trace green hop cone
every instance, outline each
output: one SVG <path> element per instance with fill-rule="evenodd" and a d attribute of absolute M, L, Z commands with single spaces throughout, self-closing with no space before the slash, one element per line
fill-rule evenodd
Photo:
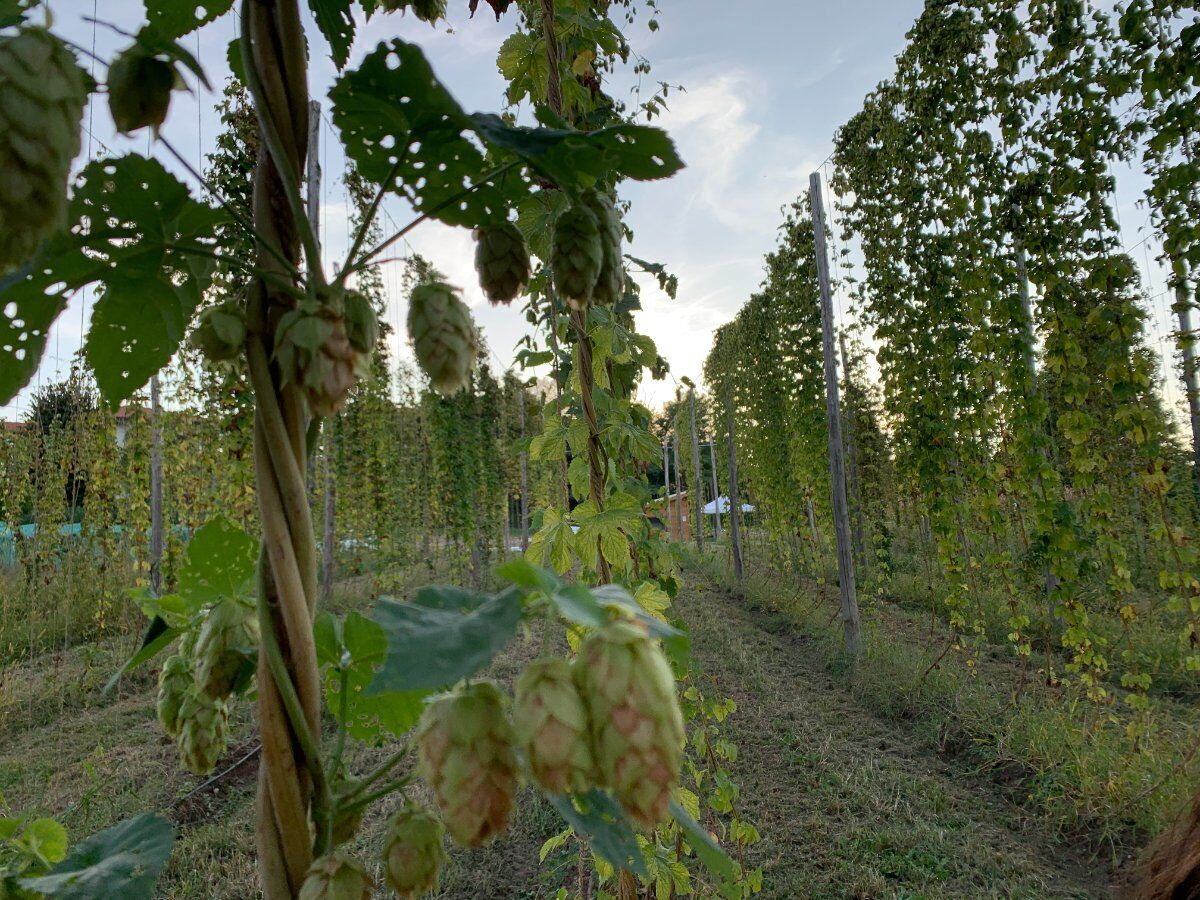
<path fill-rule="evenodd" d="M 277 330 L 275 355 L 286 378 L 302 388 L 314 413 L 326 417 L 336 414 L 357 381 L 363 364 L 363 355 L 350 341 L 344 316 L 339 309 L 342 303 L 326 299 L 322 300 L 310 299 L 281 317 Z M 361 322 L 356 326 L 359 340 L 365 336 L 365 323 Z"/>
<path fill-rule="evenodd" d="M 321 857 L 313 862 L 307 873 L 298 895 L 298 900 L 371 900 L 372 882 L 366 870 L 355 860 L 346 854 L 335 852 Z"/>
<path fill-rule="evenodd" d="M 592 294 L 592 302 L 601 305 L 611 305 L 617 302 L 624 292 L 625 281 L 622 248 L 624 234 L 620 216 L 612 200 L 607 194 L 593 190 L 585 193 L 584 202 L 599 221 L 602 250 L 602 263 Z"/>
<path fill-rule="evenodd" d="M 88 94 L 87 77 L 70 51 L 61 41 L 42 28 L 28 27 L 0 40 L 0 275 L 32 258 L 40 243 L 66 223 L 67 184 L 72 161 L 79 152 L 82 115 Z"/>
<path fill-rule="evenodd" d="M 492 304 L 509 304 L 519 295 L 531 276 L 531 265 L 529 253 L 522 235 L 513 224 L 506 222 L 500 225 L 483 227 L 475 230 L 476 246 L 475 265 L 483 291 Z"/>
<path fill-rule="evenodd" d="M 214 700 L 196 686 L 187 692 L 179 709 L 178 718 L 180 723 L 177 744 L 183 764 L 192 774 L 205 775 L 211 772 L 224 752 L 227 744 L 228 708 L 225 701 L 220 699 Z"/>
<path fill-rule="evenodd" d="M 348 290 L 344 296 L 344 317 L 346 336 L 352 348 L 357 352 L 360 365 L 356 373 L 360 376 L 364 373 L 365 365 L 374 349 L 379 337 L 379 327 L 375 310 L 368 298 L 358 291 Z"/>
<path fill-rule="evenodd" d="M 203 311 L 191 336 L 191 343 L 197 349 L 212 363 L 227 362 L 236 358 L 241 352 L 245 344 L 246 336 L 246 321 L 244 311 L 239 303 L 228 301 L 209 308 Z"/>
<path fill-rule="evenodd" d="M 480 351 L 478 332 L 468 309 L 458 296 L 455 289 L 441 282 L 431 282 L 417 286 L 412 292 L 407 324 L 418 362 L 436 390 L 444 395 L 452 395 L 466 386 Z"/>
<path fill-rule="evenodd" d="M 672 674 L 661 649 L 636 622 L 616 621 L 592 633 L 580 648 L 575 670 L 589 713 L 598 770 L 602 785 L 612 789 L 632 819 L 652 828 L 666 817 L 671 791 L 678 783 L 684 745 L 684 728 Z"/>
<path fill-rule="evenodd" d="M 448 858 L 443 845 L 444 826 L 432 813 L 418 807 L 404 807 L 394 815 L 389 822 L 384 840 L 383 861 L 386 884 L 403 900 L 414 900 L 422 894 L 435 891 L 439 883 L 439 871 Z"/>
<path fill-rule="evenodd" d="M 535 660 L 523 672 L 517 683 L 513 711 L 514 728 L 518 744 L 525 750 L 533 778 L 542 788 L 551 793 L 585 792 L 594 784 L 595 764 L 588 729 L 587 711 L 569 663 L 562 659 L 552 658 Z"/>
<path fill-rule="evenodd" d="M 604 254 L 599 222 L 595 214 L 585 205 L 573 205 L 563 212 L 555 223 L 550 261 L 555 286 L 573 308 L 582 309 L 588 305 L 602 269 Z"/>
<path fill-rule="evenodd" d="M 227 698 L 233 691 L 239 674 L 257 647 L 259 639 L 259 625 L 254 609 L 236 600 L 224 599 L 217 603 L 209 612 L 200 629 L 195 648 L 197 688 L 214 700 Z"/>
<path fill-rule="evenodd" d="M 126 134 L 148 126 L 157 130 L 165 120 L 176 79 L 175 70 L 170 63 L 156 57 L 136 44 L 120 54 L 109 67 L 107 82 L 109 106 L 114 122 L 121 133 Z"/>
<path fill-rule="evenodd" d="M 159 721 L 167 735 L 174 739 L 178 738 L 181 725 L 180 716 L 181 707 L 187 694 L 195 686 L 194 661 L 190 655 L 177 653 L 166 660 L 160 672 L 156 710 Z"/>
<path fill-rule="evenodd" d="M 425 710 L 418 727 L 419 772 L 432 789 L 446 826 L 453 839 L 463 846 L 476 847 L 505 831 L 513 806 L 517 783 L 517 774 L 512 731 L 506 717 L 504 696 L 492 682 L 478 682 L 435 699 Z"/>

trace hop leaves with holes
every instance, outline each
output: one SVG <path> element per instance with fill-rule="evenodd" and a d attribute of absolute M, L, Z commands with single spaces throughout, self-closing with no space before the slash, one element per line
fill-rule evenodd
<path fill-rule="evenodd" d="M 179 729 L 177 743 L 182 762 L 189 771 L 197 775 L 205 775 L 211 772 L 227 746 L 228 710 L 225 700 L 212 698 L 195 686 L 185 695 L 178 712 Z"/>
<path fill-rule="evenodd" d="M 449 833 L 456 842 L 467 847 L 479 846 L 505 831 L 514 805 L 517 777 L 512 730 L 506 716 L 505 699 L 498 687 L 491 682 L 481 681 L 440 697 L 428 706 L 418 727 L 419 772 L 432 789 Z"/>
<path fill-rule="evenodd" d="M 506 222 L 500 225 L 482 227 L 475 230 L 476 246 L 475 265 L 485 295 L 492 304 L 509 304 L 519 295 L 531 276 L 530 256 L 523 237 L 515 225 Z"/>
<path fill-rule="evenodd" d="M 444 395 L 454 394 L 466 386 L 480 351 L 479 335 L 468 309 L 451 286 L 441 282 L 429 282 L 415 287 L 411 296 L 407 324 L 418 362 L 436 390 Z"/>
<path fill-rule="evenodd" d="M 69 49 L 45 29 L 32 27 L 0 39 L 0 274 L 28 260 L 43 240 L 65 224 L 67 205 L 67 182 L 72 161 L 79 152 L 82 115 L 88 92 L 87 78 Z"/>
<path fill-rule="evenodd" d="M 313 862 L 306 875 L 298 896 L 298 900 L 367 900 L 371 897 L 372 883 L 367 871 L 351 856 L 341 853 L 331 853 L 319 858 Z"/>
<path fill-rule="evenodd" d="M 617 620 L 592 633 L 581 646 L 575 671 L 588 709 L 601 784 L 612 789 L 632 819 L 650 828 L 666 818 L 672 789 L 678 784 L 684 745 L 684 725 L 670 668 L 660 648 L 637 622 Z"/>
<path fill-rule="evenodd" d="M 157 130 L 165 120 L 170 106 L 171 93 L 176 83 L 176 74 L 172 64 L 160 58 L 136 43 L 120 54 L 110 65 L 107 80 L 109 106 L 114 122 L 121 133 L 129 134 L 143 127 L 151 127 Z"/>
<path fill-rule="evenodd" d="M 404 900 L 413 900 L 423 894 L 437 890 L 440 870 L 448 858 L 443 845 L 444 826 L 431 812 L 414 806 L 405 806 L 395 814 L 389 822 L 384 842 L 383 861 L 386 884 Z"/>
<path fill-rule="evenodd" d="M 224 598 L 210 610 L 200 630 L 195 647 L 197 688 L 214 700 L 223 700 L 233 693 L 244 667 L 252 662 L 259 640 L 259 625 L 254 609 L 238 600 Z"/>
<path fill-rule="evenodd" d="M 550 262 L 555 285 L 573 309 L 583 309 L 589 304 L 604 263 L 604 250 L 599 221 L 593 211 L 585 205 L 576 204 L 564 211 L 555 223 Z"/>
<path fill-rule="evenodd" d="M 551 793 L 584 793 L 594 784 L 595 766 L 589 732 L 587 710 L 571 667 L 567 661 L 559 658 L 537 659 L 525 669 L 517 683 L 513 710 L 514 728 L 519 745 L 525 750 L 533 778 L 542 788 Z"/>

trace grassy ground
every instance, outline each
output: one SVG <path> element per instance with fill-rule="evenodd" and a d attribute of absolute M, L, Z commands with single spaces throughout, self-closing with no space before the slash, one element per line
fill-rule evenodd
<path fill-rule="evenodd" d="M 739 706 L 726 724 L 741 752 L 732 774 L 741 787 L 743 813 L 764 835 L 750 862 L 764 866 L 764 896 L 775 898 L 1106 897 L 1105 866 L 1088 866 L 985 778 L 937 752 L 916 724 L 883 716 L 827 667 L 827 657 L 814 639 L 797 632 L 792 617 L 753 608 L 707 578 L 691 576 L 676 605 L 692 628 L 695 650 L 709 675 Z M 0 798 L 11 807 L 55 814 L 77 837 L 141 809 L 159 809 L 177 822 L 178 846 L 160 889 L 167 898 L 252 898 L 255 894 L 251 816 L 255 760 L 249 759 L 211 787 L 179 770 L 174 750 L 154 722 L 152 672 L 126 679 L 114 698 L 102 699 L 97 691 L 129 647 L 113 639 L 5 668 L 8 690 L 0 710 Z M 479 851 L 454 853 L 439 896 L 446 898 L 551 898 L 566 874 L 538 874 L 537 852 L 543 841 L 561 828 L 551 809 L 524 791 L 517 825 L 505 838 Z M 535 633 L 516 640 L 494 666 L 494 676 L 507 683 L 540 645 Z M 254 747 L 250 709 L 245 703 L 235 716 L 234 737 L 222 769 L 244 758 Z M 365 824 L 358 848 L 369 859 L 388 811 L 379 809 Z M 341 603 L 360 606 L 365 585 L 351 585 Z M 364 750 L 353 762 L 362 770 L 384 753 Z"/>

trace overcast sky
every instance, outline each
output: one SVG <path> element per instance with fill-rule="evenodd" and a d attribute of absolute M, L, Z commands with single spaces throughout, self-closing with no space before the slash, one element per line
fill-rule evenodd
<path fill-rule="evenodd" d="M 642 17 L 627 33 L 635 49 L 654 65 L 649 80 L 681 85 L 685 92 L 671 91 L 669 112 L 656 122 L 670 130 L 688 167 L 671 181 L 628 185 L 635 256 L 663 263 L 681 279 L 678 299 L 672 302 L 646 281 L 640 325 L 672 363 L 672 376 L 643 388 L 642 400 L 656 405 L 674 393 L 676 380 L 688 375 L 698 382 L 713 330 L 730 319 L 762 279 L 762 256 L 773 247 L 782 209 L 806 187 L 808 175 L 828 158 L 835 129 L 859 109 L 864 94 L 886 77 L 924 0 L 843 0 L 840 4 L 807 0 L 661 0 L 661 29 L 651 33 Z M 501 109 L 504 83 L 495 66 L 497 48 L 513 26 L 512 13 L 497 25 L 484 3 L 474 21 L 467 18 L 467 0 L 451 0 L 450 20 L 436 28 L 399 15 L 377 17 L 358 34 L 351 65 L 381 40 L 398 35 L 421 44 L 436 72 L 469 111 Z M 416 229 L 410 244 L 463 288 L 498 363 L 506 366 L 527 326 L 515 309 L 490 309 L 476 286 L 469 233 L 432 224 Z M 220 125 L 213 108 L 227 73 L 226 48 L 234 33 L 234 17 L 228 16 L 184 40 L 201 60 L 217 93 L 177 94 L 163 134 L 194 161 L 211 150 Z M 322 130 L 324 244 L 329 265 L 344 254 L 346 197 L 340 179 L 345 163 L 327 121 Z M 1149 264 L 1157 349 L 1168 349 L 1169 300 L 1162 295 L 1161 273 L 1149 262 L 1153 244 L 1140 244 L 1146 211 L 1136 207 L 1137 181 L 1128 178 L 1119 195 L 1126 240 L 1140 266 Z M 109 60 L 127 40 L 87 21 L 95 0 L 50 0 L 58 32 Z M 45 361 L 34 383 L 66 374 L 95 300 L 90 292 L 75 300 L 51 333 Z M 146 138 L 125 139 L 116 135 L 102 97 L 86 115 L 85 153 L 146 151 Z M 141 0 L 105 0 L 97 4 L 98 16 L 132 31 L 143 18 Z M 389 320 L 401 327 L 395 350 L 406 355 L 398 264 L 385 273 L 390 297 Z M 311 89 L 322 100 L 335 74 L 326 56 L 314 54 Z M 393 200 L 386 212 L 400 224 L 409 218 L 403 204 Z M 28 391 L 3 412 L 7 419 L 18 416 Z M 628 78 L 609 83 L 618 94 L 633 89 Z M 162 152 L 154 151 L 171 169 L 179 170 Z"/>

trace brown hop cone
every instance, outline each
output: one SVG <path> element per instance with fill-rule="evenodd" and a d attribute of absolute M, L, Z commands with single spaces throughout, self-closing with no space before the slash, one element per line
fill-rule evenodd
<path fill-rule="evenodd" d="M 672 674 L 662 651 L 638 623 L 618 620 L 592 633 L 580 648 L 575 670 L 588 709 L 601 784 L 612 789 L 632 819 L 650 828 L 665 819 L 672 789 L 678 782 L 684 746 L 684 728 Z"/>
<path fill-rule="evenodd" d="M 531 276 L 531 262 L 523 236 L 513 224 L 506 222 L 500 225 L 483 227 L 475 230 L 476 246 L 475 265 L 483 291 L 492 304 L 509 304 L 519 295 Z"/>
<path fill-rule="evenodd" d="M 67 185 L 71 162 L 80 151 L 80 126 L 88 93 L 86 76 L 67 47 L 44 28 L 28 27 L 9 37 L 0 37 L 0 275 L 32 258 L 39 244 L 65 223 L 67 204 Z"/>
<path fill-rule="evenodd" d="M 147 126 L 157 129 L 165 120 L 169 108 L 172 90 L 175 84 L 176 74 L 172 65 L 136 45 L 119 54 L 109 67 L 107 81 L 109 106 L 114 122 L 121 133 L 126 134 Z"/>
<path fill-rule="evenodd" d="M 191 656 L 177 653 L 166 660 L 160 672 L 156 709 L 158 718 L 166 734 L 174 740 L 178 737 L 181 725 L 180 716 L 181 707 L 188 693 L 195 686 L 194 661 Z"/>
<path fill-rule="evenodd" d="M 240 354 L 245 344 L 246 336 L 246 324 L 245 313 L 240 304 L 229 300 L 203 311 L 191 336 L 191 343 L 197 349 L 212 363 L 228 362 Z"/>
<path fill-rule="evenodd" d="M 604 254 L 599 222 L 594 213 L 586 206 L 579 204 L 570 207 L 561 214 L 555 224 L 550 259 L 555 286 L 574 309 L 584 309 L 591 300 L 603 264 Z"/>
<path fill-rule="evenodd" d="M 507 827 L 517 786 L 517 773 L 512 731 L 506 718 L 504 696 L 492 682 L 478 682 L 432 701 L 425 711 L 418 728 L 419 772 L 432 789 L 448 830 L 455 841 L 466 847 L 478 846 L 499 834 Z"/>
<path fill-rule="evenodd" d="M 418 362 L 436 390 L 444 395 L 452 395 L 466 386 L 480 350 L 478 333 L 469 310 L 458 296 L 455 289 L 441 282 L 431 282 L 417 286 L 412 292 L 407 324 Z"/>
<path fill-rule="evenodd" d="M 314 414 L 327 417 L 336 414 L 359 377 L 363 356 L 351 343 L 339 301 L 307 300 L 297 308 L 284 314 L 278 325 L 275 355 L 286 377 L 303 389 Z"/>
<path fill-rule="evenodd" d="M 595 764 L 588 728 L 587 711 L 570 665 L 565 659 L 537 659 L 525 669 L 517 683 L 513 710 L 514 730 L 519 744 L 526 752 L 534 780 L 550 793 L 586 792 L 594 782 Z"/>
<path fill-rule="evenodd" d="M 214 700 L 194 686 L 185 696 L 178 713 L 179 729 L 177 744 L 183 764 L 192 774 L 205 775 L 211 772 L 224 752 L 227 744 L 228 707 L 223 699 Z"/>
<path fill-rule="evenodd" d="M 386 884 L 404 900 L 414 900 L 422 894 L 434 891 L 438 888 L 440 870 L 448 858 L 443 845 L 444 826 L 432 813 L 418 807 L 404 807 L 393 816 L 389 823 L 384 841 L 383 860 Z"/>
<path fill-rule="evenodd" d="M 313 862 L 307 873 L 298 895 L 298 900 L 370 900 L 373 885 L 368 873 L 356 860 L 346 854 L 335 852 L 321 857 Z"/>
<path fill-rule="evenodd" d="M 584 202 L 598 219 L 603 254 L 601 267 L 592 295 L 592 301 L 600 305 L 612 305 L 620 299 L 624 291 L 625 277 L 622 248 L 624 234 L 620 216 L 611 198 L 604 192 L 592 190 L 585 193 Z"/>
<path fill-rule="evenodd" d="M 225 599 L 216 604 L 209 612 L 200 629 L 195 648 L 196 666 L 195 676 L 198 688 L 214 700 L 227 698 L 232 692 L 238 676 L 246 662 L 257 648 L 259 639 L 259 625 L 255 610 L 247 605 L 233 599 Z"/>

